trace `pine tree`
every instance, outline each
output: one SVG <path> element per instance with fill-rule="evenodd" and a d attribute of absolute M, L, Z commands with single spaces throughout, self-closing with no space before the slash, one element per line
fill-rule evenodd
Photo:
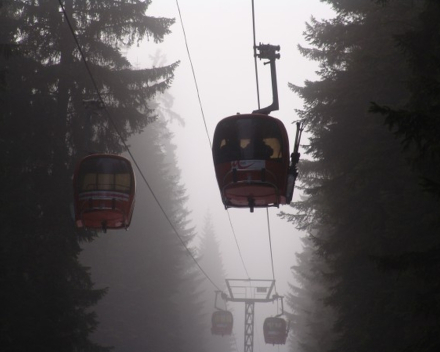
<path fill-rule="evenodd" d="M 155 103 L 158 116 L 156 121 L 148 125 L 143 133 L 130 140 L 131 149 L 148 183 L 138 174 L 136 206 L 132 224 L 128 232 L 110 233 L 85 247 L 82 257 L 82 261 L 93 268 L 93 278 L 99 285 L 108 287 L 108 294 L 97 306 L 98 319 L 102 322 L 93 337 L 94 341 L 101 343 L 107 342 L 119 351 L 206 351 L 200 332 L 202 328 L 201 303 L 199 288 L 202 276 L 193 259 L 196 255 L 195 250 L 190 246 L 195 233 L 189 222 L 189 212 L 186 207 L 187 195 L 181 181 L 175 153 L 176 147 L 173 143 L 167 120 L 169 116 L 161 106 L 163 101 L 169 102 L 169 95 Z"/>
<path fill-rule="evenodd" d="M 93 288 L 88 269 L 79 264 L 80 242 L 92 240 L 94 236 L 92 232 L 75 230 L 71 216 L 70 205 L 72 201 L 71 178 L 73 166 L 77 158 L 85 155 L 87 149 L 104 152 L 118 152 L 123 149 L 118 135 L 103 115 L 89 121 L 82 101 L 98 98 L 82 61 L 78 49 L 58 3 L 50 0 L 36 1 L 19 1 L 4 1 L 0 9 L 1 43 L 16 48 L 16 54 L 5 62 L 7 67 L 0 111 L 0 158 L 2 162 L 1 177 L 0 232 L 2 249 L 0 279 L 4 289 L 1 293 L 2 310 L 0 343 L 3 351 L 57 351 L 102 350 L 99 346 L 89 341 L 89 335 L 97 326 L 96 316 L 90 309 L 102 296 L 106 290 Z M 104 0 L 97 2 L 67 0 L 64 5 L 101 94 L 123 139 L 139 131 L 155 118 L 146 101 L 157 92 L 165 90 L 170 84 L 176 64 L 134 72 L 119 50 L 123 46 L 129 46 L 148 36 L 159 42 L 168 32 L 173 19 L 153 18 L 145 15 L 149 2 L 134 1 L 117 2 Z"/>
<path fill-rule="evenodd" d="M 391 107 L 386 105 L 380 106 L 376 102 L 372 104 L 371 111 L 385 115 L 385 123 L 402 142 L 404 151 L 410 160 L 413 167 L 420 172 L 422 184 L 426 190 L 434 194 L 438 200 L 440 196 L 440 182 L 439 176 L 440 154 L 439 138 L 440 133 L 439 116 L 440 84 L 440 67 L 438 63 L 440 58 L 439 38 L 440 34 L 440 26 L 437 20 L 440 13 L 440 5 L 437 1 L 427 0 L 424 4 L 423 8 L 418 17 L 418 25 L 397 37 L 397 42 L 404 56 L 409 63 L 412 73 L 406 83 L 411 96 L 406 105 Z"/>
<path fill-rule="evenodd" d="M 202 232 L 202 238 L 200 246 L 200 264 L 211 279 L 220 289 L 226 291 L 225 280 L 226 277 L 220 250 L 220 245 L 216 238 L 216 234 L 211 215 L 208 212 L 205 217 Z M 226 352 L 235 350 L 233 337 L 227 336 L 220 336 L 212 335 L 210 330 L 211 324 L 211 317 L 215 310 L 215 303 L 219 309 L 228 309 L 227 303 L 223 301 L 219 294 L 217 297 L 217 302 L 214 302 L 216 298 L 215 293 L 216 288 L 206 280 L 201 285 L 203 292 L 204 305 L 203 309 L 204 317 L 203 315 L 204 326 L 203 330 L 210 352 Z"/>
<path fill-rule="evenodd" d="M 111 232 L 83 248 L 82 261 L 93 268 L 93 279 L 98 285 L 108 287 L 109 292 L 97 306 L 98 317 L 101 323 L 93 339 L 101 343 L 107 342 L 118 351 L 136 351 L 143 350 L 166 351 L 176 349 L 180 342 L 178 339 L 179 319 L 175 302 L 170 299 L 177 294 L 179 275 L 183 270 L 180 266 L 180 246 L 172 229 L 145 185 L 138 174 L 136 205 L 131 226 L 128 232 Z M 170 203 L 170 197 L 176 197 L 171 190 L 176 186 L 170 183 L 170 176 L 164 161 L 162 145 L 169 137 L 163 129 L 164 123 L 159 120 L 148 126 L 139 137 L 131 139 L 131 151 L 136 156 L 142 156 L 139 163 L 155 193 L 172 221 L 179 220 L 172 211 L 175 203 Z"/>
<path fill-rule="evenodd" d="M 293 313 L 289 316 L 291 329 L 290 346 L 290 350 L 301 352 L 317 352 L 331 349 L 335 339 L 335 335 L 333 331 L 333 327 L 336 315 L 332 308 L 326 304 L 326 299 L 329 295 L 328 286 L 328 281 L 332 274 L 328 272 L 326 260 L 316 253 L 313 243 L 312 237 L 307 237 L 302 239 L 303 245 L 303 251 L 296 255 L 298 264 L 291 268 L 297 285 L 290 284 L 290 292 L 287 297 L 287 303 Z"/>
<path fill-rule="evenodd" d="M 381 117 L 367 113 L 371 101 L 398 105 L 407 102 L 410 95 L 404 83 L 410 75 L 409 65 L 396 44 L 396 37 L 418 26 L 418 15 L 422 9 L 422 1 L 390 1 L 385 4 L 375 1 L 360 0 L 356 1 L 330 1 L 337 13 L 335 19 L 323 21 L 312 20 L 306 31 L 306 38 L 313 48 L 300 48 L 304 55 L 320 62 L 320 80 L 313 82 L 307 81 L 304 87 L 291 86 L 305 101 L 304 109 L 299 112 L 312 136 L 306 150 L 313 160 L 302 164 L 301 172 L 306 198 L 294 205 L 300 212 L 290 218 L 296 221 L 298 226 L 312 234 L 316 253 L 324 258 L 331 273 L 331 281 L 323 281 L 330 295 L 325 300 L 338 315 L 333 330 L 337 337 L 332 350 L 381 351 L 424 351 L 437 350 L 439 341 L 435 334 L 438 329 L 438 288 L 433 273 L 414 268 L 403 273 L 384 271 L 377 264 L 377 258 L 400 256 L 410 252 L 424 252 L 438 245 L 438 214 L 435 203 L 417 187 L 417 175 L 409 166 L 401 152 L 400 144 L 384 129 Z"/>

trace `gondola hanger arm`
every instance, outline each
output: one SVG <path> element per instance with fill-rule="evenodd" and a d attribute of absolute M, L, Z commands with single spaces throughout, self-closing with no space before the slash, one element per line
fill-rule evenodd
<path fill-rule="evenodd" d="M 277 52 L 281 49 L 279 45 L 263 44 L 260 43 L 260 45 L 254 47 L 255 50 L 256 48 L 259 52 L 254 55 L 260 59 L 266 59 L 270 60 L 264 64 L 270 64 L 271 74 L 272 89 L 272 93 L 273 99 L 272 104 L 264 108 L 258 109 L 253 111 L 253 113 L 259 113 L 263 114 L 268 115 L 273 111 L 279 110 L 279 104 L 277 84 L 276 67 L 275 61 L 280 58 L 280 54 Z"/>

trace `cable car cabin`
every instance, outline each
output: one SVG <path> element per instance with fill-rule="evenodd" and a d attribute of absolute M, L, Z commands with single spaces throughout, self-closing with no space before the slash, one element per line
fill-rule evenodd
<path fill-rule="evenodd" d="M 226 208 L 233 207 L 249 207 L 252 212 L 255 207 L 267 207 L 290 203 L 288 192 L 289 148 L 289 143 L 286 129 L 280 120 L 264 114 L 253 113 L 227 117 L 219 122 L 214 133 L 213 148 L 213 156 L 217 180 L 221 194 L 222 200 Z"/>
<path fill-rule="evenodd" d="M 75 220 L 77 227 L 83 227 L 103 230 L 112 229 L 128 228 L 130 223 L 134 207 L 135 189 L 135 179 L 133 170 L 130 161 L 123 157 L 117 155 L 103 154 L 93 154 L 84 158 L 77 164 L 73 180 L 75 208 Z"/>
<path fill-rule="evenodd" d="M 222 310 L 218 310 L 213 313 L 212 318 L 212 325 L 211 330 L 212 334 L 217 335 L 231 335 L 232 333 L 233 321 L 233 316 L 231 312 L 230 311 Z"/>
<path fill-rule="evenodd" d="M 285 320 L 281 318 L 277 317 L 270 317 L 265 319 L 263 327 L 265 343 L 270 344 L 285 344 L 287 337 L 287 325 Z"/>

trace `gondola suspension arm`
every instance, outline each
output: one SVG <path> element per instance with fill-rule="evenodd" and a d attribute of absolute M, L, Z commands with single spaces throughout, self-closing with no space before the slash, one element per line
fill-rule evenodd
<path fill-rule="evenodd" d="M 298 174 L 297 164 L 298 164 L 300 156 L 299 150 L 300 142 L 302 134 L 304 128 L 302 122 L 296 122 L 296 129 L 297 127 L 293 151 L 291 155 L 291 160 L 290 164 L 288 177 L 287 196 L 287 202 L 290 203 L 293 197 L 293 195 L 295 184 Z"/>
<path fill-rule="evenodd" d="M 270 60 L 264 64 L 270 64 L 271 74 L 272 89 L 272 93 L 273 99 L 272 104 L 264 108 L 258 109 L 253 111 L 253 113 L 259 113 L 263 114 L 268 115 L 273 111 L 279 110 L 279 104 L 277 84 L 276 67 L 275 60 L 280 58 L 280 54 L 277 52 L 280 50 L 280 46 L 276 46 L 268 44 L 260 44 L 255 48 L 260 51 L 255 55 L 261 59 L 266 59 Z"/>

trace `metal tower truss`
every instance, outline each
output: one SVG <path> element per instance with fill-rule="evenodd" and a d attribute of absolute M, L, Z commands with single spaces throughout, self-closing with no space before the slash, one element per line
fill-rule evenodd
<path fill-rule="evenodd" d="M 245 326 L 244 347 L 244 352 L 253 352 L 253 346 L 254 324 L 254 307 L 255 303 L 252 301 L 248 301 L 250 302 L 245 302 Z"/>
<path fill-rule="evenodd" d="M 273 297 L 270 297 L 275 284 L 275 280 L 268 280 L 242 279 L 225 279 L 229 293 L 228 300 L 234 302 L 246 302 L 251 301 L 256 302 L 260 302 L 264 303 L 273 301 Z"/>
<path fill-rule="evenodd" d="M 244 352 L 253 352 L 254 328 L 254 309 L 255 303 L 263 303 L 272 302 L 278 297 L 277 295 L 271 296 L 271 294 L 275 284 L 275 280 L 263 280 L 241 279 L 226 279 L 226 282 L 229 293 L 229 297 L 226 298 L 227 301 L 236 302 L 245 302 L 245 325 L 244 348 Z"/>

